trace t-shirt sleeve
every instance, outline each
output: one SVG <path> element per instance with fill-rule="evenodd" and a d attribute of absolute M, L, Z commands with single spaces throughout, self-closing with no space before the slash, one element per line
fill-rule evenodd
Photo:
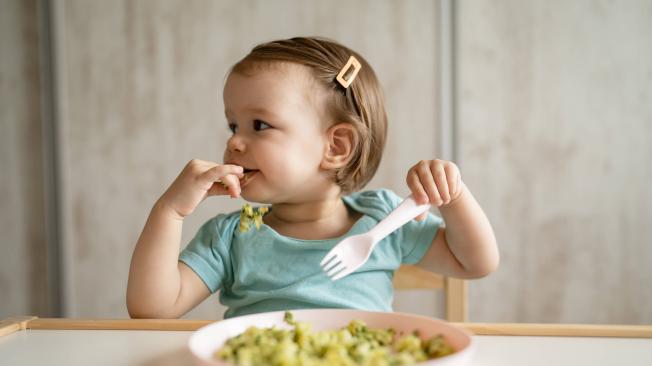
<path fill-rule="evenodd" d="M 179 256 L 179 260 L 189 266 L 202 280 L 212 293 L 220 290 L 230 270 L 229 250 L 230 244 L 230 240 L 224 240 L 232 237 L 232 233 L 227 215 L 220 215 L 210 220 L 203 225 Z"/>
<path fill-rule="evenodd" d="M 402 263 L 409 264 L 414 264 L 418 263 L 430 247 L 438 231 L 443 225 L 443 220 L 439 217 L 429 212 L 427 218 L 422 221 L 411 220 L 400 228 L 395 233 L 396 237 L 399 242 L 399 246 L 402 258 Z M 395 209 L 404 199 L 389 190 L 378 190 L 379 197 L 387 204 L 389 212 Z"/>

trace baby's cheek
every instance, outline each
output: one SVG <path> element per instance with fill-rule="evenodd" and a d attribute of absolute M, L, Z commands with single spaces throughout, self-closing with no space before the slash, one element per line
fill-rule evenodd
<path fill-rule="evenodd" d="M 295 179 L 293 178 L 309 179 L 311 175 L 317 174 L 323 156 L 322 152 L 319 148 L 317 141 L 313 143 L 293 144 L 288 144 L 282 152 L 273 156 L 266 157 L 268 166 L 273 170 L 275 176 L 280 176 L 286 179 Z"/>
<path fill-rule="evenodd" d="M 299 182 L 306 180 L 306 168 L 300 160 L 294 159 L 283 159 L 285 160 L 273 162 L 273 176 L 270 177 L 278 187 L 290 188 L 294 186 Z"/>
<path fill-rule="evenodd" d="M 268 168 L 266 174 L 269 179 L 278 182 L 292 177 L 292 173 L 293 167 L 297 164 L 290 159 L 270 159 L 267 163 Z"/>

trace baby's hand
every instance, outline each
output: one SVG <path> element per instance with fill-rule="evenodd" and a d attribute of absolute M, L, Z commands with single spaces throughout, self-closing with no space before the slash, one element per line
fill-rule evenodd
<path fill-rule="evenodd" d="M 409 169 L 406 180 L 409 187 L 417 203 L 421 204 L 430 203 L 438 207 L 443 207 L 449 205 L 459 197 L 462 191 L 462 184 L 460 171 L 453 162 L 436 159 L 434 160 L 423 160 L 418 163 Z M 417 221 L 421 221 L 426 217 L 427 211 L 416 218 Z"/>
<path fill-rule="evenodd" d="M 240 195 L 240 184 L 239 179 L 243 177 L 243 167 L 235 165 L 227 164 L 223 165 L 212 162 L 193 159 L 187 164 L 179 175 L 159 200 L 163 207 L 170 208 L 181 218 L 191 214 L 198 205 L 208 196 L 230 194 L 231 197 L 236 198 Z"/>

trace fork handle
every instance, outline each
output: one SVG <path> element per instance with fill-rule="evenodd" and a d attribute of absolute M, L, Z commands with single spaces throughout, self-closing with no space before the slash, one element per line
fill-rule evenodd
<path fill-rule="evenodd" d="M 398 206 L 385 218 L 378 223 L 369 233 L 373 235 L 376 243 L 420 214 L 427 211 L 431 206 L 429 203 L 418 205 L 412 195 L 410 195 L 404 199 L 402 203 Z"/>

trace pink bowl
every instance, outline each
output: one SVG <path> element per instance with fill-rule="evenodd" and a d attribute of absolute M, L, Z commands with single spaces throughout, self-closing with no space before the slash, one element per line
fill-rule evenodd
<path fill-rule="evenodd" d="M 457 352 L 450 355 L 417 364 L 425 366 L 464 365 L 470 360 L 475 348 L 471 334 L 466 330 L 441 320 L 412 314 L 385 312 L 377 312 L 342 309 L 313 309 L 309 310 L 295 310 L 291 311 L 296 321 L 310 323 L 314 331 L 339 329 L 347 325 L 352 320 L 356 319 L 364 321 L 370 328 L 392 328 L 399 332 L 410 333 L 417 329 L 423 338 L 428 338 L 442 333 L 446 340 Z M 284 311 L 279 311 L 238 317 L 212 323 L 194 332 L 190 339 L 188 344 L 197 364 L 203 366 L 230 366 L 231 364 L 213 358 L 213 354 L 222 347 L 226 340 L 243 332 L 250 326 L 256 326 L 262 328 L 276 326 L 277 328 L 292 329 L 289 325 L 284 322 Z"/>

